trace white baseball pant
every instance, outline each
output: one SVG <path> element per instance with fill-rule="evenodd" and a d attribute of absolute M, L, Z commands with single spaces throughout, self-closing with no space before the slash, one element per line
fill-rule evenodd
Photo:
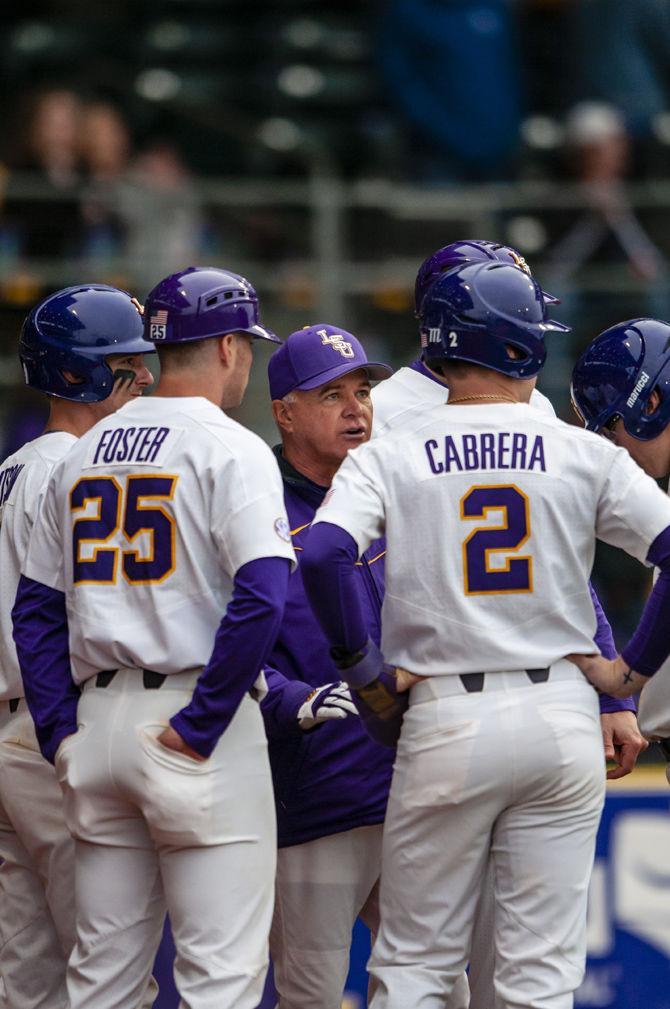
<path fill-rule="evenodd" d="M 13 713 L 7 701 L 0 702 L 0 857 L 4 860 L 0 870 L 0 969 L 4 990 L 0 1005 L 9 1009 L 65 1009 L 68 1005 L 66 989 L 66 967 L 75 939 L 75 845 L 65 822 L 62 792 L 52 765 L 42 757 L 25 700 L 21 698 Z M 151 976 L 135 1005 L 142 1009 L 151 1009 L 159 989 Z"/>
<path fill-rule="evenodd" d="M 141 670 L 123 669 L 103 690 L 96 676 L 85 683 L 78 711 L 79 731 L 60 745 L 55 764 L 64 791 L 66 819 L 76 841 L 77 939 L 66 977 L 71 1009 L 125 1009 L 134 1005 L 159 943 L 165 909 L 169 911 L 176 949 L 175 976 L 183 1009 L 252 1009 L 260 1002 L 268 961 L 268 935 L 272 916 L 276 845 L 276 826 L 266 739 L 258 704 L 247 695 L 210 758 L 202 764 L 162 746 L 157 739 L 170 717 L 189 702 L 198 673 L 183 673 L 167 677 L 160 689 L 143 689 Z"/>
<path fill-rule="evenodd" d="M 64 821 L 62 794 L 52 766 L 41 755 L 25 700 L 21 699 L 13 713 L 7 700 L 0 702 L 0 856 L 4 860 L 0 870 L 0 972 L 4 982 L 6 1003 L 14 1009 L 64 1009 L 67 1005 L 65 986 L 65 967 L 74 939 L 74 845 Z"/>
<path fill-rule="evenodd" d="M 497 999 L 502 1009 L 570 1009 L 584 971 L 587 892 L 605 787 L 604 762 L 596 694 L 573 665 L 564 660 L 553 665 L 548 682 L 532 684 L 524 671 L 488 674 L 481 693 L 467 693 L 459 676 L 435 677 L 413 687 L 400 738 L 384 833 L 380 899 L 381 925 L 369 965 L 378 985 L 371 1009 L 441 1009 L 467 961 L 476 907 L 491 857 L 494 881 L 496 956 L 494 979 Z"/>

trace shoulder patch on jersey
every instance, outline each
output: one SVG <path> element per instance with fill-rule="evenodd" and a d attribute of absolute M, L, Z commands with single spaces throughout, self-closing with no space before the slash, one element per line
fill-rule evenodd
<path fill-rule="evenodd" d="M 281 540 L 290 543 L 291 541 L 291 533 L 289 525 L 285 518 L 279 518 L 275 520 L 274 527 L 275 531 Z"/>

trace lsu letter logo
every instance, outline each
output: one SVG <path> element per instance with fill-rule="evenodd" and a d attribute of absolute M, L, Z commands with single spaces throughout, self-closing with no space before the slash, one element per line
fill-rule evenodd
<path fill-rule="evenodd" d="M 335 334 L 329 335 L 326 330 L 316 330 L 321 337 L 323 345 L 330 345 L 336 351 L 346 358 L 350 358 L 354 357 L 354 351 L 350 342 L 345 341 L 343 335 L 339 334 Z"/>

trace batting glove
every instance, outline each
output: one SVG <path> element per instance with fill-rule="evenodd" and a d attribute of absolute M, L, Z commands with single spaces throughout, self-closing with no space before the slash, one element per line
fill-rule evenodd
<path fill-rule="evenodd" d="M 341 681 L 334 683 L 326 684 L 312 691 L 297 712 L 297 716 L 300 727 L 304 730 L 309 730 L 322 723 L 334 719 L 342 719 L 358 713 L 347 684 Z"/>
<path fill-rule="evenodd" d="M 403 717 L 409 703 L 408 692 L 398 693 L 395 667 L 385 663 L 382 652 L 371 638 L 358 653 L 348 653 L 336 647 L 331 649 L 331 655 L 336 665 L 342 672 L 352 691 L 352 696 L 368 734 L 381 745 L 394 748 L 399 738 Z"/>

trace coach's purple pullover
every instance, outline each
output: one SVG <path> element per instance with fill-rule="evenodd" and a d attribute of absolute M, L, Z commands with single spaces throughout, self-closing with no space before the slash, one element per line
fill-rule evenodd
<path fill-rule="evenodd" d="M 362 826 L 383 822 L 395 753 L 369 739 L 357 716 L 325 723 L 307 732 L 301 730 L 296 719 L 298 709 L 313 688 L 343 678 L 330 659 L 328 644 L 305 596 L 300 568 L 290 576 L 283 622 L 266 673 L 270 692 L 262 704 L 268 738 L 277 813 L 279 847 L 290 846 Z M 315 512 L 327 491 L 296 472 L 275 449 L 284 481 L 286 506 L 298 562 Z M 380 620 L 383 595 L 384 542 L 379 540 L 364 555 L 355 570 L 355 584 L 361 612 L 368 633 L 379 644 L 381 632 Z"/>

